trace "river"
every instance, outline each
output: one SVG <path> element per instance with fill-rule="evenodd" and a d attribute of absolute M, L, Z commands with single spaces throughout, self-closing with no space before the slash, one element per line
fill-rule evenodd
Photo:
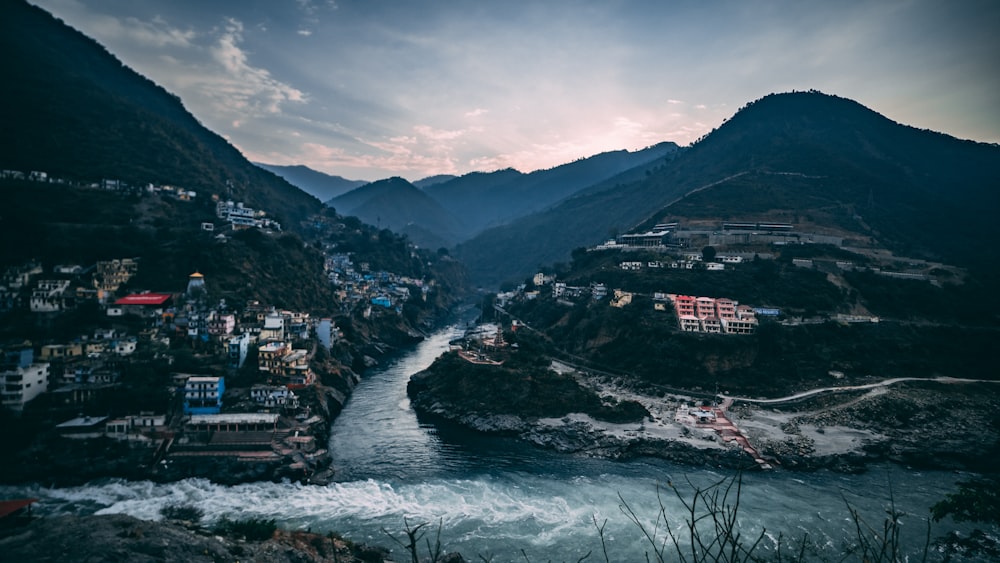
<path fill-rule="evenodd" d="M 403 356 L 366 374 L 333 427 L 330 444 L 338 481 L 325 487 L 286 483 L 256 483 L 225 487 L 196 479 L 166 484 L 109 480 L 72 488 L 0 487 L 2 497 L 32 496 L 40 498 L 36 514 L 124 513 L 157 520 L 161 506 L 178 503 L 198 506 L 208 524 L 224 516 L 276 518 L 282 527 L 337 532 L 352 540 L 391 547 L 401 561 L 405 556 L 384 529 L 400 537 L 405 524 L 429 523 L 447 550 L 460 551 L 468 560 L 517 561 L 575 561 L 592 552 L 588 561 L 605 561 L 596 524 L 602 524 L 610 561 L 644 561 L 651 548 L 636 525 L 627 519 L 621 507 L 626 503 L 652 531 L 659 511 L 658 490 L 674 531 L 682 531 L 682 505 L 666 485 L 673 482 L 687 499 L 691 495 L 691 483 L 702 487 L 733 476 L 726 470 L 675 465 L 661 460 L 610 461 L 545 452 L 506 438 L 485 437 L 452 430 L 444 434 L 416 419 L 404 390 L 410 375 L 428 366 L 463 329 L 458 325 L 437 332 Z M 804 537 L 832 560 L 857 538 L 846 503 L 850 503 L 873 528 L 881 531 L 891 487 L 896 508 L 908 514 L 902 519 L 903 541 L 913 553 L 923 548 L 929 507 L 946 494 L 963 475 L 949 472 L 914 471 L 894 466 L 878 466 L 859 476 L 828 472 L 798 473 L 781 470 L 743 474 L 738 521 L 744 538 L 765 532 L 758 553 L 774 555 L 779 536 L 784 552 Z M 931 526 L 934 537 L 956 527 L 948 522 Z M 662 522 L 656 529 L 657 542 L 664 540 Z"/>

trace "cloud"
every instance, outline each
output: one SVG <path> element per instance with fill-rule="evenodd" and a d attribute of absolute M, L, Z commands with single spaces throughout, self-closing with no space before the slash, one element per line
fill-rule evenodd
<path fill-rule="evenodd" d="M 437 174 L 461 173 L 452 157 L 445 155 L 430 155 L 418 150 L 414 150 L 412 137 L 391 139 L 387 142 L 372 141 L 365 143 L 368 147 L 376 148 L 378 152 L 350 152 L 342 147 L 335 147 L 320 143 L 304 142 L 294 156 L 272 154 L 267 156 L 273 163 L 304 164 L 314 169 L 337 173 L 345 173 L 349 170 L 381 170 L 401 173 L 413 173 L 426 176 Z"/>
<path fill-rule="evenodd" d="M 675 105 L 679 104 L 683 104 L 684 102 L 680 100 L 674 99 L 668 99 L 667 102 L 669 104 Z"/>
<path fill-rule="evenodd" d="M 272 77 L 266 69 L 254 67 L 249 63 L 247 55 L 241 48 L 243 29 L 242 23 L 234 19 L 228 19 L 224 28 L 215 45 L 210 48 L 211 58 L 225 70 L 221 76 L 206 76 L 202 84 L 203 94 L 216 99 L 216 110 L 224 111 L 228 108 L 238 109 L 243 114 L 255 115 L 279 113 L 282 104 L 289 102 L 305 102 L 305 96 L 303 92 Z"/>
<path fill-rule="evenodd" d="M 482 108 L 477 108 L 465 113 L 464 116 L 469 118 L 481 116 L 489 113 L 489 110 Z"/>
<path fill-rule="evenodd" d="M 93 32 L 106 41 L 123 41 L 131 43 L 143 48 L 151 48 L 160 49 L 172 47 L 186 48 L 191 47 L 196 36 L 195 32 L 189 29 L 185 30 L 171 26 L 159 17 L 155 17 L 150 21 L 142 21 L 133 17 L 128 17 L 121 19 L 109 16 L 94 16 L 92 23 Z"/>
<path fill-rule="evenodd" d="M 310 30 L 305 29 L 301 29 L 297 31 L 297 34 L 303 36 L 308 37 L 312 35 L 314 33 Z"/>
<path fill-rule="evenodd" d="M 446 141 L 456 139 L 464 135 L 467 132 L 463 130 L 450 130 L 436 129 L 430 126 L 424 125 L 418 125 L 413 128 L 418 134 L 428 139 L 435 141 Z"/>

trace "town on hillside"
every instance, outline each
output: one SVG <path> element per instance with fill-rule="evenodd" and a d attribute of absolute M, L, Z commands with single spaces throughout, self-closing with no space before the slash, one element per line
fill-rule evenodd
<path fill-rule="evenodd" d="M 883 249 L 871 248 L 863 241 L 851 240 L 829 233 L 797 232 L 793 224 L 755 221 L 724 221 L 717 225 L 681 225 L 677 222 L 661 223 L 646 231 L 623 234 L 587 249 L 587 253 L 604 254 L 618 252 L 623 258 L 615 263 L 618 270 L 648 279 L 659 271 L 684 270 L 719 272 L 738 270 L 756 261 L 772 261 L 780 252 L 795 253 L 801 248 L 804 255 L 830 248 L 839 257 L 791 258 L 790 265 L 822 274 L 839 287 L 850 285 L 841 278 L 845 272 L 866 272 L 886 278 L 924 282 L 939 287 L 945 282 L 962 279 L 966 272 L 954 267 L 912 258 L 895 256 Z M 613 287 L 602 281 L 592 281 L 585 285 L 576 285 L 559 280 L 557 274 L 538 272 L 530 281 L 496 294 L 496 304 L 502 308 L 511 302 L 530 301 L 549 290 L 554 301 L 567 307 L 590 301 L 620 308 L 631 305 L 635 296 L 642 295 L 651 299 L 656 311 L 672 311 L 677 330 L 686 332 L 743 335 L 754 333 L 760 316 L 789 325 L 833 321 L 849 323 L 877 323 L 881 319 L 858 305 L 853 311 L 824 314 L 814 313 L 807 317 L 788 313 L 769 303 L 742 304 L 730 297 L 680 294 L 665 287 L 658 291 L 644 293 Z M 619 277 L 627 286 L 628 277 Z"/>
<path fill-rule="evenodd" d="M 30 433 L 74 441 L 111 440 L 129 447 L 147 467 L 162 467 L 208 459 L 272 464 L 282 467 L 282 477 L 303 478 L 314 476 L 330 462 L 326 446 L 331 408 L 316 396 L 324 374 L 339 364 L 330 362 L 331 350 L 352 345 L 333 316 L 315 316 L 306 311 L 285 309 L 257 300 L 242 302 L 210 297 L 212 280 L 197 270 L 186 279 L 162 280 L 160 287 L 139 288 L 133 283 L 144 264 L 142 256 L 103 259 L 91 264 L 70 263 L 49 265 L 34 259 L 0 271 L 0 314 L 12 320 L 0 345 L 0 397 L 6 416 L 31 424 Z M 326 244 L 322 283 L 331 286 L 338 318 L 401 317 L 411 299 L 426 300 L 434 282 L 371 267 L 368 261 L 355 262 L 357 253 Z M 221 245 L 237 232 L 252 229 L 276 237 L 282 226 L 266 212 L 212 195 L 217 220 L 190 225 L 205 238 Z M 2 178 L 117 192 L 127 196 L 166 195 L 184 203 L 194 201 L 196 193 L 168 186 L 135 187 L 111 180 L 79 185 L 38 172 L 3 171 Z"/>

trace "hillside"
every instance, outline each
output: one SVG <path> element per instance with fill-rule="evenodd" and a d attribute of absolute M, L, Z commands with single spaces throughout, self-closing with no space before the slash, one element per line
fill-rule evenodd
<path fill-rule="evenodd" d="M 294 229 L 300 220 L 320 209 L 320 201 L 250 163 L 222 137 L 204 128 L 183 106 L 178 98 L 125 66 L 93 40 L 72 29 L 43 10 L 20 0 L 11 0 L 0 6 L 0 72 L 6 78 L 0 96 L 0 169 L 47 172 L 50 176 L 92 182 L 107 178 L 119 179 L 134 185 L 173 184 L 195 192 L 206 201 L 213 194 L 245 202 L 255 208 L 264 209 Z"/>
<path fill-rule="evenodd" d="M 254 164 L 283 178 L 291 184 L 322 201 L 326 201 L 367 183 L 362 180 L 351 180 L 317 171 L 303 165 L 284 166 L 260 163 Z"/>
<path fill-rule="evenodd" d="M 5 52 L 0 68 L 9 79 L 0 93 L 0 170 L 41 171 L 67 182 L 33 181 L 11 177 L 1 178 L 0 239 L 25 243 L 0 245 L 0 269 L 37 259 L 47 270 L 57 264 L 76 264 L 86 268 L 101 260 L 138 257 L 139 272 L 122 290 L 181 291 L 190 272 L 201 271 L 211 282 L 212 295 L 240 305 L 253 298 L 281 307 L 327 313 L 339 308 L 324 269 L 323 247 L 339 246 L 374 266 L 415 278 L 432 277 L 429 264 L 438 258 L 434 252 L 420 258 L 405 241 L 336 215 L 314 198 L 271 173 L 252 164 L 222 138 L 201 126 L 173 95 L 124 66 L 97 43 L 44 12 L 19 0 L 3 3 L 0 12 L 0 48 Z M 282 223 L 282 230 L 235 230 L 217 216 L 212 194 L 243 202 Z M 172 184 L 197 193 L 193 198 L 180 198 L 172 190 L 108 190 L 98 187 L 102 178 L 119 179 L 142 189 L 149 184 Z M 441 286 L 459 293 L 462 273 L 451 259 L 443 261 Z M 425 310 L 439 306 L 429 300 Z"/>
<path fill-rule="evenodd" d="M 1000 196 L 994 188 L 1000 181 L 1000 148 L 897 124 L 853 101 L 816 92 L 773 94 L 746 106 L 731 119 L 678 156 L 638 180 L 610 181 L 541 212 L 485 232 L 456 248 L 456 255 L 467 261 L 474 279 L 482 285 L 494 285 L 505 279 L 518 279 L 544 264 L 567 260 L 572 248 L 596 244 L 613 234 L 667 219 L 684 219 L 690 211 L 707 220 L 777 220 L 853 234 L 887 248 L 919 257 L 942 258 L 966 265 L 989 263 L 976 243 L 988 234 L 988 215 L 975 210 L 1000 208 Z M 701 204 L 684 207 L 683 197 L 689 194 Z"/>
<path fill-rule="evenodd" d="M 446 210 L 431 197 L 402 178 L 395 177 L 367 184 L 328 201 L 327 204 L 342 214 L 355 216 L 372 225 L 408 235 L 419 246 L 433 249 L 450 246 L 457 240 L 457 236 L 464 228 L 462 222 Z"/>

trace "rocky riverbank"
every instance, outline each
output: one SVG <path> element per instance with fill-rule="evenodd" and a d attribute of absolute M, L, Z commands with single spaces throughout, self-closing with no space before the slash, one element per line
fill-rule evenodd
<path fill-rule="evenodd" d="M 916 382 L 862 392 L 836 394 L 775 409 L 737 402 L 726 414 L 738 432 L 769 466 L 798 470 L 828 469 L 846 472 L 862 471 L 871 463 L 889 461 L 929 469 L 962 469 L 983 472 L 997 471 L 988 461 L 1000 456 L 1000 384 L 943 384 Z M 702 400 L 682 395 L 653 392 L 634 382 L 584 374 L 555 362 L 551 370 L 570 376 L 606 404 L 640 404 L 647 414 L 636 421 L 609 422 L 580 411 L 580 401 L 563 401 L 561 416 L 539 416 L 496 405 L 509 403 L 510 381 L 504 382 L 502 398 L 492 395 L 498 388 L 485 370 L 472 395 L 451 393 L 453 375 L 434 367 L 413 377 L 409 390 L 413 407 L 424 417 L 439 424 L 455 424 L 481 432 L 511 435 L 537 446 L 562 452 L 619 459 L 641 456 L 658 457 L 689 465 L 742 468 L 756 466 L 753 458 L 733 439 L 733 435 L 698 417 Z"/>
<path fill-rule="evenodd" d="M 386 549 L 356 544 L 333 535 L 276 530 L 267 539 L 251 540 L 217 533 L 193 524 L 170 521 L 144 521 L 125 515 L 105 515 L 101 516 L 66 516 L 37 519 L 24 526 L 6 529 L 0 532 L 0 551 L 6 561 L 114 561 L 180 563 L 213 563 L 221 561 L 254 561 L 260 563 L 300 563 L 337 561 L 345 563 L 380 562 L 387 560 L 390 552 Z"/>

